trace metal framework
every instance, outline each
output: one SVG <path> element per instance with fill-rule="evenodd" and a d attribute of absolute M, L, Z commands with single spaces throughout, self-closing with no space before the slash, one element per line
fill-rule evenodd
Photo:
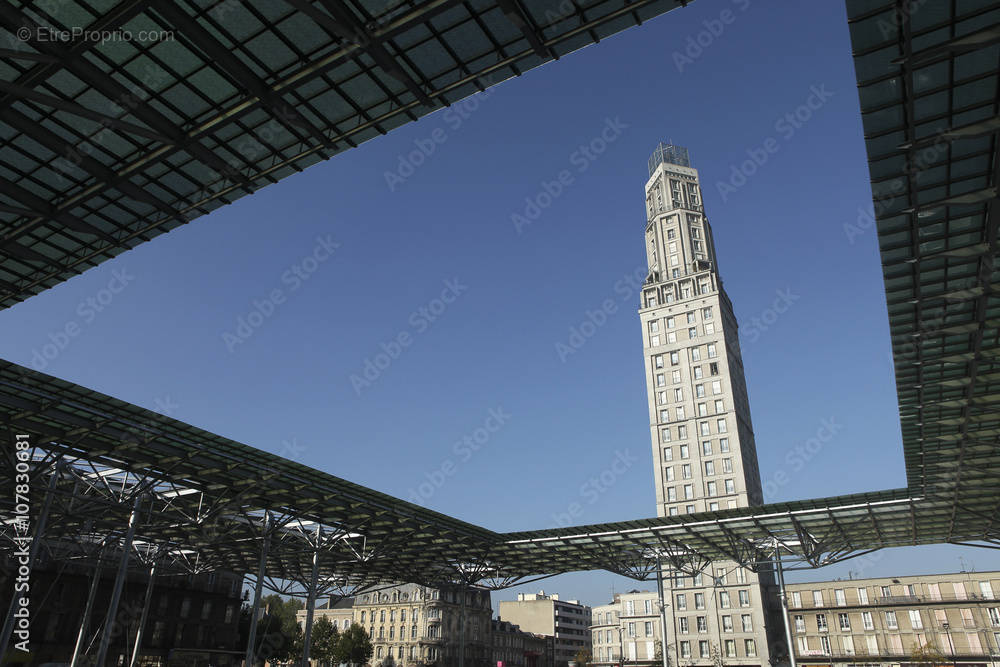
<path fill-rule="evenodd" d="M 0 44 L 0 66 L 0 308 L 6 308 L 152 238 L 318 162 L 525 71 L 685 4 L 686 0 L 232 0 L 74 0 L 49 4 L 13 0 L 0 3 Z M 69 43 L 51 37 L 52 31 L 77 28 L 86 32 Z M 136 39 L 101 41 L 100 34 L 129 31 Z M 140 31 L 152 31 L 154 38 L 139 39 Z"/>
<path fill-rule="evenodd" d="M 716 559 L 752 568 L 818 567 L 886 547 L 946 542 L 1000 548 L 1000 366 L 1000 308 L 996 275 L 1000 109 L 1000 3 L 917 3 L 869 0 L 849 3 L 849 18 L 875 206 L 874 220 L 846 227 L 849 236 L 875 229 L 880 243 L 900 407 L 907 488 L 612 524 L 501 534 L 442 515 L 41 373 L 0 360 L 1 484 L 13 487 L 16 434 L 29 436 L 33 558 L 110 564 L 122 574 L 129 568 L 194 572 L 221 569 L 251 573 L 257 601 L 263 587 L 308 597 L 310 610 L 320 594 L 348 595 L 393 581 L 502 588 L 525 580 L 575 570 L 604 569 L 643 580 L 669 568 L 694 574 Z M 191 2 L 124 2 L 98 12 L 92 0 L 56 4 L 80 8 L 95 27 L 173 27 L 181 37 L 168 45 L 113 48 L 96 44 L 31 44 L 0 62 L 0 119 L 5 123 L 0 176 L 0 287 L 5 307 L 233 198 L 492 82 L 489 75 L 505 78 L 674 6 L 664 2 L 570 3 L 573 11 L 560 16 L 543 2 L 443 0 L 398 3 L 377 11 L 348 0 L 289 0 L 288 7 L 252 2 L 196 7 Z M 0 550 L 11 553 L 23 540 L 9 493 L 0 500 Z M 0 9 L 0 26 L 37 26 L 39 16 L 6 2 Z M 137 84 L 144 95 L 124 97 Z M 46 16 L 54 26 L 67 17 Z M 270 122 L 274 137 L 261 138 Z"/>

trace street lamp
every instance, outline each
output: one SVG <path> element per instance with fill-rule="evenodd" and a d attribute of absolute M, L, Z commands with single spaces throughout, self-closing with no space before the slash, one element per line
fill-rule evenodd
<path fill-rule="evenodd" d="M 952 661 L 952 665 L 956 664 L 954 647 L 952 638 L 950 632 L 950 623 L 946 621 L 942 625 L 942 627 L 945 631 L 948 639 L 949 647 L 949 657 Z"/>

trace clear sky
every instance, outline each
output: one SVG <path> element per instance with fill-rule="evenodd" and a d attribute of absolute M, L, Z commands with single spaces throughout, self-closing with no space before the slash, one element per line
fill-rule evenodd
<path fill-rule="evenodd" d="M 723 279 L 737 313 L 766 501 L 779 501 L 905 486 L 884 296 L 875 233 L 863 223 L 872 203 L 843 3 L 700 0 L 398 130 L 193 222 L 0 314 L 0 355 L 274 453 L 498 531 L 623 520 L 656 514 L 635 277 L 644 275 L 644 194 L 648 156 L 660 140 L 686 146 L 700 172 Z M 998 568 L 998 557 L 987 550 L 931 547 L 888 551 L 879 559 L 794 575 L 795 580 L 959 570 L 959 557 L 980 570 Z M 581 573 L 531 585 L 593 604 L 606 603 L 612 588 L 645 587 L 605 573 Z M 45 346 L 71 323 L 79 328 L 61 349 Z"/>

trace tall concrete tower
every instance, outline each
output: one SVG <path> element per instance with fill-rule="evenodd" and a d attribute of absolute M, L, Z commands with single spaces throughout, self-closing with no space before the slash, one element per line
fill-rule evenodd
<path fill-rule="evenodd" d="M 645 240 L 649 273 L 641 294 L 640 317 L 642 325 L 658 516 L 671 516 L 730 509 L 762 504 L 761 484 L 735 315 L 719 275 L 713 233 L 704 210 L 698 171 L 691 167 L 687 149 L 678 146 L 659 144 L 649 159 L 649 179 L 645 185 L 647 218 Z M 772 607 L 771 581 L 731 562 L 715 562 L 698 577 L 667 573 L 668 598 L 668 654 L 674 665 L 700 664 L 769 665 L 769 651 L 765 622 Z"/>

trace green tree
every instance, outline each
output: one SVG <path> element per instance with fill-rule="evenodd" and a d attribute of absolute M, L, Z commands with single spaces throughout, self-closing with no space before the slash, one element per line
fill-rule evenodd
<path fill-rule="evenodd" d="M 284 600 L 279 595 L 270 595 L 262 598 L 261 610 L 265 610 L 258 619 L 255 652 L 258 661 L 282 662 L 291 659 L 297 628 L 296 612 L 303 607 L 302 601 L 294 599 Z M 251 608 L 245 605 L 241 611 L 240 631 L 242 642 L 246 642 L 249 635 Z"/>
<path fill-rule="evenodd" d="M 334 661 L 340 640 L 338 629 L 325 617 L 320 617 L 313 625 L 311 635 L 310 657 L 318 661 L 322 664 Z"/>
<path fill-rule="evenodd" d="M 371 659 L 374 649 L 368 633 L 358 624 L 354 623 L 341 634 L 332 658 L 333 663 L 346 663 L 354 665 L 363 665 Z"/>
<path fill-rule="evenodd" d="M 579 650 L 576 654 L 574 658 L 578 667 L 586 667 L 591 661 L 592 657 L 590 651 L 584 648 Z"/>

